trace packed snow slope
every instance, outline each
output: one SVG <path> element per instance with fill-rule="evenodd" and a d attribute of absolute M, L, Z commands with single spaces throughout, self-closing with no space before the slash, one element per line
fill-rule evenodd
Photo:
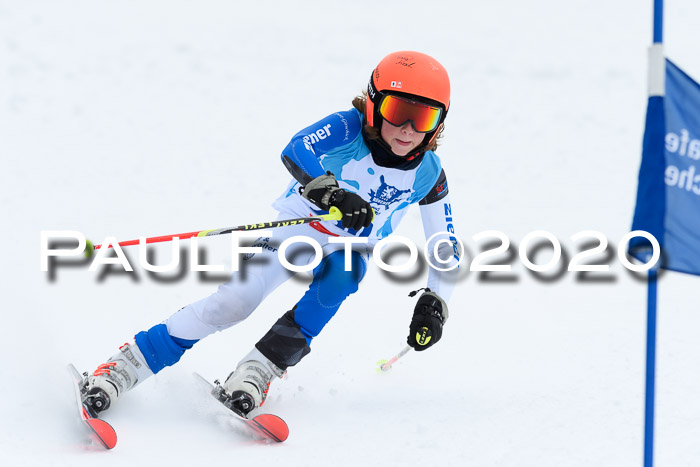
<path fill-rule="evenodd" d="M 0 359 L 0 463 L 4 465 L 107 466 L 236 464 L 305 466 L 410 465 L 418 464 L 520 467 L 639 466 L 642 460 L 646 286 L 643 278 L 622 268 L 615 249 L 631 224 L 646 102 L 646 50 L 651 40 L 651 1 L 553 0 L 307 2 L 131 1 L 0 1 L 0 120 L 2 256 L 2 333 Z M 179 308 L 216 290 L 227 276 L 216 273 L 149 274 L 138 265 L 138 248 L 126 250 L 136 271 L 127 273 L 62 262 L 49 273 L 40 271 L 40 231 L 77 230 L 98 243 L 108 236 L 127 239 L 258 222 L 276 215 L 269 205 L 291 179 L 278 157 L 292 134 L 332 112 L 350 108 L 352 98 L 363 90 L 374 66 L 387 52 L 417 49 L 437 57 L 450 72 L 453 90 L 444 143 L 438 150 L 448 175 L 457 232 L 472 256 L 485 246 L 471 238 L 484 230 L 500 230 L 510 238 L 514 254 L 495 258 L 513 265 L 511 274 L 480 275 L 462 268 L 442 340 L 427 352 L 407 354 L 389 374 L 376 375 L 376 361 L 390 357 L 403 348 L 414 303 L 407 292 L 425 286 L 426 268 L 396 277 L 372 266 L 359 292 L 350 297 L 314 344 L 312 354 L 274 386 L 265 408 L 287 419 L 292 431 L 287 443 L 262 445 L 223 423 L 190 376 L 194 370 L 211 379 L 224 377 L 278 317 L 298 300 L 309 281 L 304 274 L 282 286 L 245 323 L 200 342 L 182 360 L 125 396 L 104 418 L 117 428 L 120 443 L 107 453 L 88 445 L 75 424 L 67 362 L 90 371 L 136 333 L 163 320 Z M 700 466 L 699 278 L 667 272 L 660 279 L 656 466 Z M 599 230 L 610 240 L 608 252 L 593 258 L 612 267 L 608 273 L 582 276 L 565 270 L 533 275 L 516 255 L 522 237 L 534 230 L 548 230 L 564 245 L 563 266 L 583 247 L 569 237 L 583 230 Z M 665 34 L 667 55 L 694 77 L 700 78 L 700 1 L 668 0 Z M 230 264 L 230 240 L 220 237 L 200 241 L 208 264 Z M 418 209 L 411 210 L 398 232 L 423 245 Z M 533 261 L 547 263 L 551 248 L 532 249 Z M 158 262 L 168 260 L 169 245 L 153 247 Z"/>

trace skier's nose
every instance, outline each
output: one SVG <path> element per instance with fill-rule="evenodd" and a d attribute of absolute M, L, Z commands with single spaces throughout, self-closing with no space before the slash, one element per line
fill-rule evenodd
<path fill-rule="evenodd" d="M 401 131 L 406 134 L 410 135 L 414 133 L 415 131 L 414 127 L 413 126 L 413 122 L 409 120 L 401 126 Z"/>

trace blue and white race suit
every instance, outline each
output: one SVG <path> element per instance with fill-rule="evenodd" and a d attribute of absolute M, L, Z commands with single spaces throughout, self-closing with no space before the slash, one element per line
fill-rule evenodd
<path fill-rule="evenodd" d="M 372 153 L 362 133 L 363 114 L 354 109 L 335 113 L 297 133 L 283 151 L 281 159 L 295 178 L 272 206 L 279 211 L 279 218 L 300 217 L 325 213 L 299 194 L 299 188 L 312 179 L 329 171 L 334 174 L 340 187 L 358 194 L 370 203 L 376 214 L 371 226 L 356 231 L 342 228 L 340 222 L 286 227 L 275 231 L 273 237 L 258 239 L 254 246 L 263 247 L 262 252 L 243 257 L 242 272 L 237 272 L 212 295 L 183 308 L 163 323 L 136 335 L 136 341 L 154 373 L 178 361 L 183 352 L 200 339 L 241 322 L 277 287 L 293 275 L 277 261 L 278 248 L 282 241 L 296 235 L 311 237 L 323 247 L 324 258 L 314 270 L 312 284 L 299 302 L 282 316 L 256 346 L 269 360 L 282 369 L 295 364 L 310 351 L 309 345 L 335 313 L 347 296 L 355 292 L 366 271 L 372 245 L 393 233 L 411 204 L 419 204 L 426 238 L 442 232 L 438 239 L 452 239 L 441 244 L 437 254 L 444 262 L 429 257 L 432 264 L 448 269 L 459 261 L 459 252 L 456 243 L 446 177 L 439 158 L 433 151 L 427 151 L 412 160 L 402 160 L 397 155 L 389 162 Z M 456 269 L 446 273 L 430 268 L 427 286 L 447 302 L 454 288 Z M 367 244 L 353 247 L 351 271 L 345 271 L 344 245 L 329 242 L 331 236 L 367 237 Z M 300 247 L 296 254 L 287 252 L 297 265 L 308 264 L 314 260 L 316 254 Z M 428 248 L 430 254 L 435 255 L 433 248 Z"/>

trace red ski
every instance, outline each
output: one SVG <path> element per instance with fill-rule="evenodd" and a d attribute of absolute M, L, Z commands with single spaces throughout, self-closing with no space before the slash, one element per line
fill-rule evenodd
<path fill-rule="evenodd" d="M 85 425 L 88 429 L 105 449 L 111 449 L 115 447 L 117 442 L 117 436 L 115 430 L 106 422 L 98 418 L 91 416 L 82 402 L 80 388 L 83 378 L 73 365 L 69 363 L 68 369 L 72 376 L 77 405 L 78 413 Z"/>
<path fill-rule="evenodd" d="M 219 384 L 214 385 L 194 371 L 193 375 L 203 388 L 207 389 L 210 395 L 215 398 L 221 407 L 234 419 L 246 425 L 253 433 L 261 436 L 266 439 L 272 440 L 276 442 L 283 442 L 288 438 L 289 430 L 285 421 L 276 415 L 268 414 L 263 414 L 255 416 L 251 418 L 247 418 L 240 415 L 221 404 L 216 394 L 222 389 Z"/>

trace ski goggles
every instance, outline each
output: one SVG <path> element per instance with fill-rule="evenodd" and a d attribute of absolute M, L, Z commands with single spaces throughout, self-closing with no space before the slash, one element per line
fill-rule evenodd
<path fill-rule="evenodd" d="M 410 121 L 416 132 L 423 133 L 428 133 L 436 130 L 441 120 L 443 113 L 443 109 L 437 106 L 433 106 L 405 98 L 394 95 L 387 94 L 383 96 L 379 106 L 379 114 L 393 126 L 401 126 Z"/>

